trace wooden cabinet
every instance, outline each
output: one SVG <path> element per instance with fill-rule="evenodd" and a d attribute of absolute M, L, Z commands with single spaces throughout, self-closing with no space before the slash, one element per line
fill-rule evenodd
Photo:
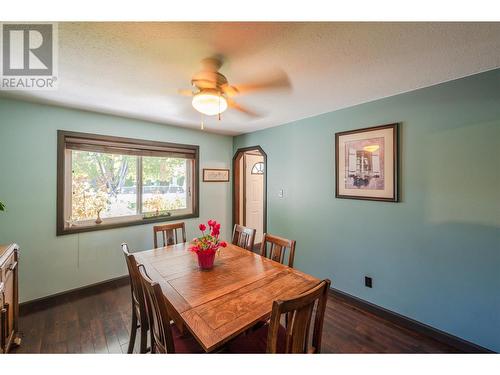
<path fill-rule="evenodd" d="M 19 247 L 15 244 L 9 245 L 0 245 L 0 353 L 7 353 L 12 346 L 20 344 L 20 339 L 18 335 L 18 315 L 19 311 L 18 302 L 18 275 Z"/>

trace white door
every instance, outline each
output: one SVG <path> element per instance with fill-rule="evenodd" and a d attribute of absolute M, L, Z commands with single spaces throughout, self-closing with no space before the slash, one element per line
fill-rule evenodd
<path fill-rule="evenodd" d="M 245 190 L 246 197 L 245 201 L 246 207 L 245 214 L 245 226 L 256 229 L 255 243 L 260 243 L 263 235 L 263 210 L 264 204 L 263 200 L 264 182 L 264 175 L 256 173 L 256 164 L 265 162 L 263 156 L 259 155 L 245 154 L 245 180 L 246 192 Z M 251 173 L 253 169 L 255 173 Z"/>

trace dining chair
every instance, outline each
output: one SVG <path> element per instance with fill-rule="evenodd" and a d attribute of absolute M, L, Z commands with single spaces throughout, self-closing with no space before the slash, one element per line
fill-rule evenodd
<path fill-rule="evenodd" d="M 163 247 L 176 244 L 183 242 L 186 242 L 186 238 L 185 225 L 183 221 L 179 223 L 165 224 L 153 226 L 154 242 L 154 248 L 158 248 L 158 232 L 160 232 L 163 240 Z M 181 230 L 182 240 L 180 242 L 177 230 Z"/>
<path fill-rule="evenodd" d="M 288 266 L 293 268 L 294 257 L 296 244 L 296 240 L 290 240 L 266 233 L 264 233 L 263 238 L 261 244 L 261 255 L 269 258 L 280 263 L 285 264 L 285 255 L 288 248 Z M 268 251 L 268 244 L 270 245 L 269 252 Z"/>
<path fill-rule="evenodd" d="M 311 289 L 291 299 L 274 301 L 271 316 L 269 323 L 254 331 L 238 337 L 227 345 L 227 352 L 232 353 L 248 354 L 253 353 L 281 353 L 292 354 L 305 353 L 309 354 L 321 352 L 321 343 L 324 318 L 330 282 L 327 278 Z M 280 324 L 283 313 L 289 316 L 284 326 Z M 311 322 L 312 324 L 312 340 L 310 340 Z"/>
<path fill-rule="evenodd" d="M 256 229 L 250 228 L 236 224 L 234 226 L 232 237 L 232 244 L 244 248 L 248 250 L 253 251 Z"/>
<path fill-rule="evenodd" d="M 189 333 L 182 334 L 173 323 L 168 312 L 166 303 L 160 285 L 149 278 L 144 266 L 141 263 L 138 268 L 146 301 L 151 341 L 151 353 L 204 353 L 203 349 Z"/>
<path fill-rule="evenodd" d="M 144 353 L 148 352 L 147 339 L 149 327 L 146 309 L 146 302 L 145 300 L 139 272 L 137 267 L 137 263 L 133 254 L 129 253 L 128 244 L 124 243 L 121 246 L 125 257 L 129 275 L 131 289 L 132 309 L 132 319 L 129 344 L 127 353 L 132 353 L 134 348 L 137 331 L 140 327 L 140 353 Z"/>

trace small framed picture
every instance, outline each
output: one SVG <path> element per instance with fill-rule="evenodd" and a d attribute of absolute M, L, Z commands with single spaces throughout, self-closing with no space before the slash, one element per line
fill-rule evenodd
<path fill-rule="evenodd" d="M 228 169 L 203 169 L 203 182 L 229 182 L 230 170 Z"/>
<path fill-rule="evenodd" d="M 337 133 L 335 135 L 336 163 L 335 169 L 336 179 L 336 198 L 342 198 L 395 202 L 399 201 L 398 188 L 398 130 L 399 126 L 397 123 Z"/>

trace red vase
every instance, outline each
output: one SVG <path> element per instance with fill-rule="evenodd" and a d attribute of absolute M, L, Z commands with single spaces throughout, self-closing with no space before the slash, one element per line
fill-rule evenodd
<path fill-rule="evenodd" d="M 197 253 L 198 263 L 199 267 L 204 270 L 208 270 L 212 268 L 213 268 L 214 261 L 216 252 L 208 250 L 209 251 L 201 251 Z"/>

